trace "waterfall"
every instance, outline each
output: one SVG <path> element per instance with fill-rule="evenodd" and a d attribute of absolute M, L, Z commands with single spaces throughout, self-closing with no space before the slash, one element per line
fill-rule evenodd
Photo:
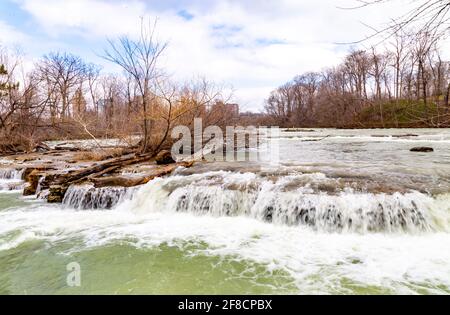
<path fill-rule="evenodd" d="M 11 169 L 0 169 L 0 181 L 1 179 L 12 180 L 22 180 L 23 170 Z"/>
<path fill-rule="evenodd" d="M 175 176 L 163 179 L 157 179 L 144 186 L 126 206 L 140 213 L 159 211 L 165 211 L 191 213 L 196 215 L 227 216 L 246 216 L 270 223 L 294 226 L 308 226 L 315 230 L 331 232 L 356 232 L 360 233 L 373 232 L 421 232 L 447 228 L 449 221 L 448 216 L 439 219 L 436 212 L 445 204 L 450 212 L 450 203 L 437 204 L 437 200 L 427 195 L 417 192 L 387 194 L 382 193 L 355 192 L 348 190 L 333 194 L 308 190 L 303 187 L 286 190 L 287 177 L 274 182 L 267 179 L 258 178 L 253 175 L 218 172 L 214 175 Z"/>
<path fill-rule="evenodd" d="M 63 205 L 80 210 L 110 209 L 114 207 L 118 204 L 124 201 L 132 198 L 133 194 L 136 189 L 132 188 L 114 187 L 95 188 L 93 185 L 71 185 L 65 195 L 63 201 Z"/>
<path fill-rule="evenodd" d="M 0 169 L 0 191 L 14 191 L 18 190 L 23 189 L 23 179 L 22 181 L 23 170 L 11 169 Z"/>

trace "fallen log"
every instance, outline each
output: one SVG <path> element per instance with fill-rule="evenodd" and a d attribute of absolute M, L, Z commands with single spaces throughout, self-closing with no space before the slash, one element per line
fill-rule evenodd
<path fill-rule="evenodd" d="M 56 151 L 62 151 L 77 152 L 82 151 L 82 149 L 77 147 L 69 147 L 59 146 L 55 146 L 54 149 Z"/>
<path fill-rule="evenodd" d="M 5 156 L 8 155 L 14 155 L 27 152 L 26 151 L 26 148 L 21 144 L 0 144 L 0 154 Z"/>
<path fill-rule="evenodd" d="M 64 174 L 57 175 L 54 179 L 53 185 L 61 185 L 68 186 L 91 178 L 105 175 L 123 167 L 144 162 L 151 160 L 152 156 L 148 155 L 137 156 L 133 155 L 133 156 L 122 157 L 114 159 L 89 167 L 79 170 Z"/>
<path fill-rule="evenodd" d="M 33 152 L 41 153 L 45 153 L 51 151 L 52 151 L 50 147 L 46 144 L 42 142 L 38 144 L 37 144 L 34 149 Z"/>
<path fill-rule="evenodd" d="M 141 155 L 139 156 L 134 155 L 130 156 L 122 157 L 114 159 L 79 170 L 61 174 L 52 174 L 44 179 L 43 184 L 47 187 L 49 187 L 49 194 L 46 200 L 50 203 L 61 203 L 63 200 L 66 192 L 70 185 L 78 184 L 84 182 L 93 180 L 96 178 L 115 171 L 123 167 L 148 161 L 152 159 L 152 155 Z"/>
<path fill-rule="evenodd" d="M 161 167 L 156 168 L 153 172 L 145 175 L 146 176 L 132 178 L 123 176 L 116 176 L 104 177 L 90 178 L 89 181 L 93 183 L 95 188 L 110 187 L 124 187 L 128 188 L 146 184 L 152 180 L 159 177 L 165 176 L 170 174 L 174 171 L 179 167 L 183 167 L 188 168 L 193 166 L 194 162 L 182 162 Z"/>

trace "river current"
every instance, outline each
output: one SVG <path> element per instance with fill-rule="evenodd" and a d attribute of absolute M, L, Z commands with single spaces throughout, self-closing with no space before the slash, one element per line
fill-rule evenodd
<path fill-rule="evenodd" d="M 316 130 L 284 131 L 275 138 L 264 139 L 271 145 L 279 146 L 280 161 L 276 163 L 262 153 L 260 162 L 217 162 L 197 165 L 190 169 L 179 169 L 172 176 L 155 180 L 141 187 L 130 189 L 107 188 L 96 190 L 89 186 L 70 187 L 62 205 L 49 205 L 37 199 L 20 197 L 21 173 L 2 160 L 0 172 L 0 294 L 95 294 L 335 294 L 450 294 L 450 129 L 354 130 Z M 81 270 L 81 287 L 69 287 L 66 282 L 68 272 L 65 266 L 72 262 L 79 263 Z M 409 149 L 420 146 L 434 147 L 433 153 L 413 153 Z"/>

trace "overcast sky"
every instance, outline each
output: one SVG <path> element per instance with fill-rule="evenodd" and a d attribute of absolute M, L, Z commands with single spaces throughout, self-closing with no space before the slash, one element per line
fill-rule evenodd
<path fill-rule="evenodd" d="M 204 76 L 211 80 L 233 86 L 235 90 L 235 100 L 241 104 L 244 110 L 262 110 L 264 100 L 273 89 L 305 71 L 315 71 L 337 64 L 350 46 L 337 44 L 358 41 L 371 32 L 363 23 L 379 28 L 392 17 L 398 16 L 412 0 L 394 0 L 394 3 L 356 10 L 344 10 L 339 7 L 351 7 L 358 3 L 354 0 L 142 0 L 123 1 L 113 0 L 0 0 L 0 43 L 7 46 L 19 46 L 30 60 L 34 60 L 51 51 L 68 51 L 83 57 L 88 61 L 102 64 L 107 72 L 112 72 L 117 70 L 99 57 L 106 46 L 106 38 L 135 34 L 139 29 L 140 17 L 158 18 L 158 38 L 170 43 L 162 62 L 175 80 L 183 80 L 198 76 Z"/>

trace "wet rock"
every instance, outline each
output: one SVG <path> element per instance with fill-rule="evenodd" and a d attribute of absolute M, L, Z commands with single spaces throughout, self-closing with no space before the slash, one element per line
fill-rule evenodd
<path fill-rule="evenodd" d="M 417 137 L 420 135 L 414 134 L 406 134 L 402 135 L 394 135 L 391 137 L 398 138 L 413 137 Z"/>
<path fill-rule="evenodd" d="M 44 167 L 40 166 L 41 167 L 36 167 L 28 168 L 24 169 L 23 173 L 22 174 L 22 180 L 23 180 L 27 183 L 25 187 L 24 188 L 23 195 L 26 196 L 30 196 L 34 195 L 38 192 L 38 188 L 41 181 L 41 190 L 43 187 L 41 179 L 41 178 L 46 179 L 47 173 L 45 172 L 53 170 L 53 168 Z M 49 187 L 44 187 L 47 188 Z"/>
<path fill-rule="evenodd" d="M 125 176 L 111 176 L 109 177 L 103 177 L 96 179 L 91 179 L 91 182 L 95 184 L 93 185 L 97 188 L 108 187 L 133 187 L 139 185 L 141 182 L 141 178 L 129 178 Z"/>
<path fill-rule="evenodd" d="M 412 152 L 423 152 L 425 153 L 434 152 L 434 149 L 430 147 L 416 147 L 409 150 Z"/>
<path fill-rule="evenodd" d="M 64 187 L 60 185 L 53 185 L 55 186 L 51 186 L 49 190 L 49 194 L 47 198 L 48 203 L 62 203 L 63 200 L 66 192 L 67 191 L 67 187 Z"/>
<path fill-rule="evenodd" d="M 172 158 L 171 152 L 164 150 L 165 151 L 161 151 L 156 157 L 155 160 L 158 165 L 162 165 L 173 164 L 177 162 Z"/>
<path fill-rule="evenodd" d="M 45 166 L 38 166 L 34 167 L 31 167 L 25 168 L 22 174 L 22 180 L 29 182 L 30 180 L 29 176 L 35 171 L 42 172 L 44 172 L 54 170 L 54 168 Z"/>
<path fill-rule="evenodd" d="M 25 196 L 29 196 L 34 195 L 36 194 L 40 178 L 44 175 L 38 170 L 34 170 L 30 172 L 32 173 L 27 174 L 25 178 L 27 184 L 24 189 L 23 195 Z"/>
<path fill-rule="evenodd" d="M 30 184 L 26 184 L 26 185 L 23 190 L 23 196 L 32 196 L 36 194 L 36 188 L 35 188 Z"/>

